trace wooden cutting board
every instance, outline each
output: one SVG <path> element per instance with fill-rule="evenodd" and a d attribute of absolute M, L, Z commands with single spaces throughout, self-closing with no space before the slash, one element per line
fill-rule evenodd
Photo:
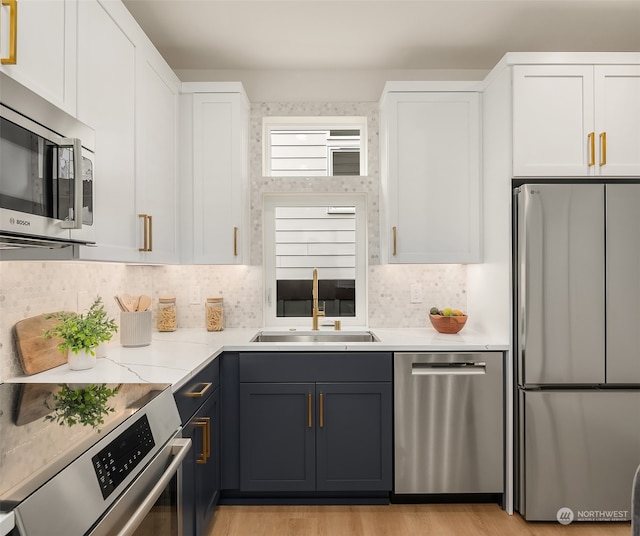
<path fill-rule="evenodd" d="M 59 366 L 67 362 L 67 356 L 59 351 L 57 346 L 63 341 L 59 338 L 44 338 L 43 333 L 60 321 L 53 319 L 46 319 L 44 314 L 17 322 L 14 327 L 14 337 L 19 357 L 25 374 L 30 375 Z"/>
<path fill-rule="evenodd" d="M 16 426 L 21 426 L 42 418 L 53 411 L 45 405 L 47 401 L 51 407 L 54 402 L 52 395 L 61 389 L 57 386 L 52 386 L 52 384 L 26 383 L 19 386 L 19 392 L 14 419 Z"/>

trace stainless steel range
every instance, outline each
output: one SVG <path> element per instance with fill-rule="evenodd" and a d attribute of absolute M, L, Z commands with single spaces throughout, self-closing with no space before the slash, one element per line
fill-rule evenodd
<path fill-rule="evenodd" d="M 180 419 L 170 386 L 166 384 L 133 384 L 107 385 L 108 389 L 118 387 L 116 394 L 107 400 L 107 406 L 112 409 L 97 428 L 80 424 L 70 425 L 46 419 L 61 387 L 54 384 L 1 384 L 0 392 L 0 515 L 15 526 L 9 534 L 24 536 L 147 534 L 170 534 L 174 536 L 180 534 L 180 508 L 179 493 L 180 465 L 191 445 L 191 440 L 180 438 Z M 81 389 L 87 385 L 69 385 L 70 389 Z"/>

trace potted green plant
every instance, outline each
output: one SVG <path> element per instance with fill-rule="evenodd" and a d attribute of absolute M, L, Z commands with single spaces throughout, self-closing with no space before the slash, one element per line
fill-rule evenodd
<path fill-rule="evenodd" d="M 101 297 L 99 295 L 85 314 L 69 312 L 59 312 L 46 315 L 46 317 L 61 321 L 43 333 L 44 338 L 59 337 L 62 341 L 57 348 L 63 353 L 67 353 L 69 365 L 74 370 L 86 369 L 95 366 L 96 358 L 96 348 L 102 343 L 110 340 L 117 329 L 117 325 L 114 319 L 109 318 L 104 308 Z"/>
<path fill-rule="evenodd" d="M 60 390 L 53 397 L 53 404 L 51 405 L 45 401 L 45 406 L 54 412 L 45 416 L 45 420 L 53 421 L 70 426 L 77 424 L 89 426 L 100 431 L 98 426 L 104 423 L 104 417 L 115 410 L 107 405 L 108 399 L 118 393 L 119 387 L 111 389 L 104 384 L 92 384 L 74 388 L 67 384 L 60 384 Z"/>

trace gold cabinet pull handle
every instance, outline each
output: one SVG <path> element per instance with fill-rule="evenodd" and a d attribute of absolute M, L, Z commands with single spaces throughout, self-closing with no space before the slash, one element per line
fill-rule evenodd
<path fill-rule="evenodd" d="M 307 401 L 308 419 L 308 428 L 312 428 L 313 424 L 312 405 L 312 393 L 308 393 Z"/>
<path fill-rule="evenodd" d="M 324 394 L 320 392 L 319 397 L 319 427 L 322 428 L 324 427 Z"/>
<path fill-rule="evenodd" d="M 607 153 L 606 136 L 606 132 L 601 132 L 599 136 L 600 140 L 600 160 L 599 165 L 602 166 L 606 165 L 607 161 Z"/>
<path fill-rule="evenodd" d="M 592 132 L 588 134 L 589 150 L 589 159 L 588 166 L 590 167 L 595 165 L 595 134 L 596 133 Z"/>
<path fill-rule="evenodd" d="M 204 452 L 207 460 L 211 457 L 211 418 L 209 417 L 202 418 L 206 421 L 205 433 L 204 438 Z"/>
<path fill-rule="evenodd" d="M 140 250 L 138 251 L 144 252 L 149 251 L 148 246 L 148 218 L 147 214 L 139 214 L 138 217 L 143 219 L 143 247 L 138 249 Z"/>
<path fill-rule="evenodd" d="M 234 256 L 238 256 L 238 227 L 234 225 L 233 232 L 233 254 Z"/>
<path fill-rule="evenodd" d="M 195 392 L 193 391 L 185 393 L 184 394 L 183 396 L 187 397 L 196 398 L 202 397 L 212 386 L 212 382 L 204 382 L 197 385 L 201 386 L 201 387 L 200 391 Z"/>
<path fill-rule="evenodd" d="M 193 419 L 193 424 L 197 427 L 202 429 L 202 451 L 195 463 L 202 464 L 206 464 L 207 460 L 210 456 L 210 447 L 211 443 L 210 438 L 210 430 L 211 430 L 209 417 L 204 417 L 200 418 Z"/>
<path fill-rule="evenodd" d="M 397 254 L 397 227 L 395 226 L 394 225 L 392 229 L 393 237 L 393 256 L 396 256 Z"/>
<path fill-rule="evenodd" d="M 149 215 L 147 216 L 148 222 L 148 247 L 147 251 L 151 252 L 152 250 L 153 252 L 153 228 L 152 217 L 153 216 Z"/>
<path fill-rule="evenodd" d="M 8 6 L 10 11 L 9 30 L 9 55 L 0 59 L 1 64 L 17 64 L 17 0 L 2 0 L 2 6 Z"/>

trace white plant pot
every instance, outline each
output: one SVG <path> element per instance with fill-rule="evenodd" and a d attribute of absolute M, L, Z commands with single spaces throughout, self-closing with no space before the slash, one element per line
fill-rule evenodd
<path fill-rule="evenodd" d="M 108 343 L 107 342 L 103 342 L 98 345 L 95 350 L 96 358 L 103 358 L 107 356 L 107 347 Z"/>
<path fill-rule="evenodd" d="M 68 352 L 68 362 L 70 369 L 75 370 L 82 370 L 89 369 L 95 367 L 96 363 L 96 359 L 95 355 L 91 355 L 89 351 L 84 350 L 80 350 L 77 354 L 71 351 Z"/>

